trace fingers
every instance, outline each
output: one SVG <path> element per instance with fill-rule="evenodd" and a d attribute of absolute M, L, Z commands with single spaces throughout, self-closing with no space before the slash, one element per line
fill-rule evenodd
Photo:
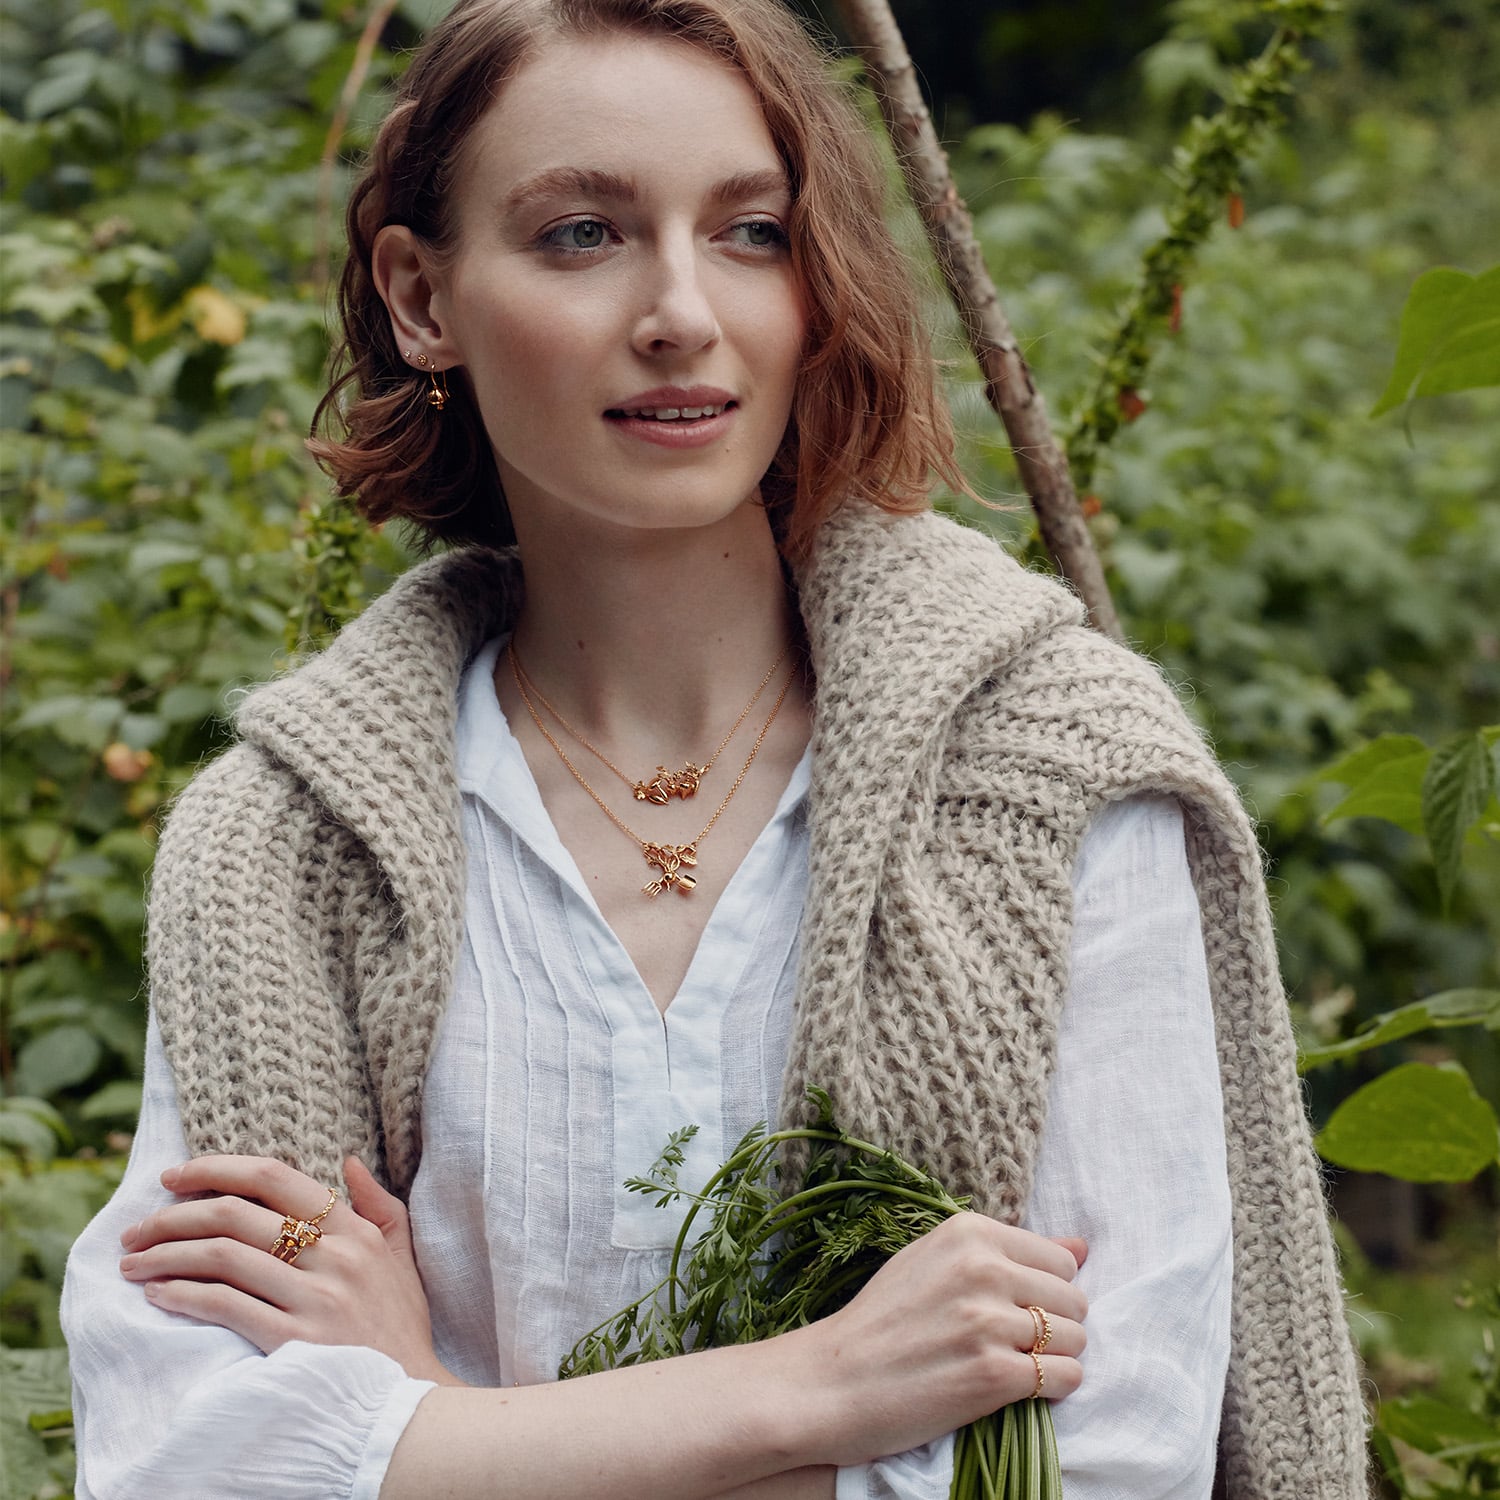
<path fill-rule="evenodd" d="M 942 1238 L 947 1273 L 952 1285 L 967 1288 L 984 1298 L 997 1297 L 1022 1309 L 1033 1303 L 1081 1324 L 1087 1314 L 1087 1297 L 1073 1283 L 1078 1266 L 1069 1250 L 1027 1230 L 1000 1224 L 979 1214 L 959 1214 L 925 1237 L 936 1242 Z"/>
<path fill-rule="evenodd" d="M 414 1253 L 411 1239 L 409 1215 L 405 1204 L 382 1188 L 360 1159 L 351 1155 L 344 1161 L 344 1173 L 349 1192 L 350 1209 L 379 1229 L 388 1247 L 395 1253 L 412 1258 Z"/>
<path fill-rule="evenodd" d="M 1086 1241 L 1078 1237 L 1059 1237 L 1053 1236 L 1052 1242 L 1061 1246 L 1069 1251 L 1072 1255 L 1077 1266 L 1081 1267 L 1087 1259 L 1088 1249 Z"/>
<path fill-rule="evenodd" d="M 1078 1288 L 1048 1273 L 1013 1264 L 1005 1280 L 1005 1290 L 1026 1317 L 1025 1310 L 1030 1305 L 1041 1306 L 1051 1315 L 1055 1324 L 1059 1315 L 1080 1324 L 1085 1320 L 1088 1308 L 1087 1298 Z M 1028 1336 L 1024 1347 L 1029 1347 L 1031 1340 Z"/>
<path fill-rule="evenodd" d="M 270 1248 L 280 1231 L 282 1216 L 269 1209 L 237 1197 L 214 1197 L 175 1204 L 154 1213 L 122 1233 L 121 1242 L 126 1249 L 139 1251 L 163 1242 L 192 1239 L 227 1238 L 265 1250 Z"/>
<path fill-rule="evenodd" d="M 1039 1394 L 1049 1400 L 1060 1400 L 1076 1391 L 1082 1383 L 1083 1375 L 1082 1366 L 1076 1358 L 1046 1354 L 1039 1356 L 1042 1372 L 1042 1387 L 1040 1392 L 1030 1392 L 1026 1394 Z M 1035 1365 L 1027 1356 L 1027 1361 L 1035 1370 Z"/>
<path fill-rule="evenodd" d="M 1047 1308 L 1047 1321 L 1052 1335 L 1047 1339 L 1044 1355 L 1060 1356 L 1075 1360 L 1085 1351 L 1087 1338 L 1083 1324 Z M 1008 1343 L 1025 1355 L 1031 1349 L 1036 1341 L 1036 1324 L 1025 1305 L 1019 1305 L 1007 1319 Z"/>
<path fill-rule="evenodd" d="M 277 1260 L 265 1251 L 228 1238 L 169 1240 L 125 1256 L 120 1263 L 121 1274 L 128 1280 L 145 1283 L 178 1280 L 220 1283 L 284 1311 L 296 1300 L 302 1278 L 300 1271 Z"/>
<path fill-rule="evenodd" d="M 984 1220 L 993 1225 L 996 1243 L 1011 1260 L 1069 1282 L 1075 1278 L 1080 1261 L 1071 1248 L 1072 1244 L 1083 1245 L 1082 1241 L 1062 1241 L 1044 1237 L 1022 1228 Z"/>
<path fill-rule="evenodd" d="M 210 1192 L 234 1195 L 259 1202 L 279 1215 L 308 1220 L 321 1213 L 328 1203 L 330 1187 L 285 1164 L 267 1157 L 238 1155 L 206 1155 L 162 1172 L 161 1183 L 177 1195 Z"/>
<path fill-rule="evenodd" d="M 225 1283 L 187 1280 L 150 1281 L 143 1290 L 152 1303 L 166 1311 L 182 1314 L 229 1329 L 269 1354 L 297 1334 L 286 1315 L 270 1304 Z"/>

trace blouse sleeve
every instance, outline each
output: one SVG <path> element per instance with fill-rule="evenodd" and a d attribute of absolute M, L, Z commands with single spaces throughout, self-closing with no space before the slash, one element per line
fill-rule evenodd
<path fill-rule="evenodd" d="M 1069 998 L 1060 1022 L 1058 1061 L 1025 1225 L 1043 1234 L 1082 1236 L 1089 1250 L 1077 1282 L 1090 1300 L 1082 1387 L 1052 1408 L 1067 1500 L 1206 1500 L 1211 1491 L 1230 1340 L 1231 1218 L 1217 1052 L 1198 905 L 1186 859 L 1180 806 L 1170 797 L 1139 797 L 1104 809 L 1091 825 L 1075 873 L 1075 918 Z"/>
<path fill-rule="evenodd" d="M 69 1257 L 60 1310 L 72 1366 L 78 1465 L 76 1500 L 152 1495 L 157 1500 L 238 1500 L 306 1500 L 307 1495 L 374 1500 L 396 1442 L 431 1383 L 409 1379 L 396 1362 L 371 1349 L 290 1342 L 268 1357 L 234 1332 L 154 1307 L 118 1270 L 121 1231 L 174 1199 L 159 1183 L 160 1171 L 187 1159 L 169 1064 L 153 1021 L 148 1036 L 142 1113 L 126 1173 L 116 1194 L 75 1243 Z"/>
<path fill-rule="evenodd" d="M 1228 1359 L 1231 1276 L 1230 1210 L 1217 1057 L 1198 905 L 1186 859 L 1180 808 L 1170 797 L 1137 797 L 1101 810 L 1084 838 L 1074 877 L 1075 912 L 1069 993 L 1060 1024 L 1057 1063 L 1025 1226 L 1041 1234 L 1083 1236 L 1090 1249 L 1077 1281 L 1090 1300 L 1082 1387 L 1052 1408 L 1066 1500 L 1208 1500 L 1214 1475 L 1217 1429 Z M 952 1480 L 952 1437 L 888 1459 L 839 1471 L 836 1500 L 946 1500 Z"/>

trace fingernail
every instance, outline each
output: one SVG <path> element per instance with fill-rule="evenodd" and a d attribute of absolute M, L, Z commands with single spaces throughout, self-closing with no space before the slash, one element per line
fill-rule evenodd
<path fill-rule="evenodd" d="M 180 1177 L 180 1168 L 172 1167 L 163 1171 L 160 1178 L 162 1185 L 170 1189 L 175 1186 Z"/>
<path fill-rule="evenodd" d="M 155 1282 L 147 1282 L 144 1287 L 145 1296 L 154 1300 L 161 1295 L 161 1288 L 159 1283 Z"/>
<path fill-rule="evenodd" d="M 127 1249 L 135 1244 L 140 1228 L 140 1224 L 136 1223 L 126 1228 L 120 1235 L 120 1243 Z"/>
<path fill-rule="evenodd" d="M 122 1272 L 128 1274 L 133 1268 L 139 1264 L 139 1257 L 135 1255 L 126 1255 L 120 1259 L 119 1265 Z"/>

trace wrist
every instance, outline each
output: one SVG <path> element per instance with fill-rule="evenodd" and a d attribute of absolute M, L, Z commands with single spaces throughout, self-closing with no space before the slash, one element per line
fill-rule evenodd
<path fill-rule="evenodd" d="M 433 1354 L 423 1359 L 408 1362 L 403 1366 L 409 1378 L 431 1382 L 440 1387 L 469 1389 L 469 1383 L 454 1375 Z"/>
<path fill-rule="evenodd" d="M 845 1423 L 836 1386 L 828 1379 L 828 1363 L 821 1350 L 826 1329 L 810 1327 L 794 1330 L 761 1343 L 745 1346 L 743 1351 L 757 1362 L 757 1367 L 747 1371 L 747 1388 L 760 1391 L 759 1438 L 782 1470 L 838 1464 Z"/>

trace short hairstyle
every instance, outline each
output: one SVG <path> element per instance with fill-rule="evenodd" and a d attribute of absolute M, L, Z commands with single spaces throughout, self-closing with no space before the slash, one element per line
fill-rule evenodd
<path fill-rule="evenodd" d="M 787 431 L 760 490 L 786 555 L 804 554 L 821 520 L 843 501 L 864 501 L 898 513 L 924 509 L 934 474 L 961 488 L 953 454 L 952 426 L 923 323 L 912 267 L 885 223 L 885 174 L 864 119 L 830 72 L 826 55 L 780 0 L 460 0 L 416 54 L 352 193 L 347 212 L 348 255 L 337 292 L 343 339 L 334 357 L 339 374 L 319 404 L 308 448 L 371 522 L 405 516 L 435 539 L 504 546 L 514 535 L 489 440 L 465 381 L 456 381 L 446 409 L 428 407 L 425 380 L 402 359 L 370 270 L 374 238 L 386 225 L 407 225 L 440 264 L 457 249 L 452 194 L 466 142 L 509 78 L 550 38 L 619 32 L 675 39 L 708 52 L 738 70 L 754 89 L 788 175 L 792 198 L 789 233 L 793 269 L 808 310 L 807 340 Z"/>

